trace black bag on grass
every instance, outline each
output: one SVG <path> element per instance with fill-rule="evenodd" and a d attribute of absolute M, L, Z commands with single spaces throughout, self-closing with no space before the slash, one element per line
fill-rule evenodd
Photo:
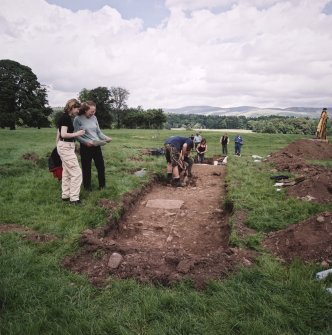
<path fill-rule="evenodd" d="M 48 159 L 48 165 L 49 171 L 53 173 L 54 177 L 61 181 L 62 177 L 62 162 L 60 157 L 57 151 L 57 148 L 54 148 L 49 158 Z"/>

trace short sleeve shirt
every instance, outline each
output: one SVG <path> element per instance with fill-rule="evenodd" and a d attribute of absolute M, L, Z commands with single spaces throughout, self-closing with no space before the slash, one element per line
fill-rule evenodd
<path fill-rule="evenodd" d="M 173 136 L 169 138 L 165 141 L 165 144 L 169 144 L 174 146 L 179 151 L 181 151 L 183 145 L 186 143 L 189 148 L 192 148 L 193 146 L 192 140 L 189 138 L 182 137 L 178 136 Z"/>
<path fill-rule="evenodd" d="M 74 128 L 73 123 L 71 118 L 67 113 L 63 113 L 63 114 L 59 120 L 58 123 L 58 128 L 61 134 L 61 128 L 62 126 L 66 126 L 67 127 L 67 131 L 68 133 L 72 133 L 74 132 Z"/>

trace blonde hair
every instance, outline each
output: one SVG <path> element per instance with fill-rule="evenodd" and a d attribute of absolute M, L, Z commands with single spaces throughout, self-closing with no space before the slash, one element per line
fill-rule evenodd
<path fill-rule="evenodd" d="M 80 108 L 81 106 L 80 102 L 78 100 L 73 98 L 73 99 L 68 100 L 65 106 L 64 111 L 64 112 L 68 114 L 73 108 Z"/>

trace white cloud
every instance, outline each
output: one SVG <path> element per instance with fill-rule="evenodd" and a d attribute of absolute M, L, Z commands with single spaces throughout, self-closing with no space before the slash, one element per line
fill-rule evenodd
<path fill-rule="evenodd" d="M 142 20 L 124 20 L 118 11 L 107 6 L 95 12 L 86 10 L 75 12 L 49 4 L 42 0 L 2 0 L 0 15 L 0 40 L 2 47 L 1 58 L 9 58 L 31 67 L 41 83 L 49 86 L 49 100 L 52 105 L 63 105 L 66 100 L 77 95 L 82 88 L 93 88 L 99 86 L 118 86 L 126 88 L 130 93 L 129 106 L 158 107 L 180 107 L 185 105 L 206 104 L 217 106 L 255 105 L 280 107 L 295 106 L 331 106 L 332 58 L 332 16 L 323 14 L 322 10 L 329 1 L 317 0 L 313 1 L 295 0 L 290 1 L 262 0 L 221 1 L 213 0 L 165 0 L 170 12 L 170 17 L 158 27 L 144 30 Z M 223 7 L 222 11 L 213 11 L 218 7 Z"/>

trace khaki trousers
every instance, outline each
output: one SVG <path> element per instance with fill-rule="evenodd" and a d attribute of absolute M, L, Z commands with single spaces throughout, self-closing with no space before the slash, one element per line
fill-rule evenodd
<path fill-rule="evenodd" d="M 77 157 L 75 153 L 75 142 L 69 142 L 59 141 L 57 145 L 57 150 L 62 161 L 63 172 L 62 173 L 62 198 L 64 199 L 69 198 L 71 202 L 79 200 L 80 188 L 82 181 L 82 172 L 80 167 L 78 161 Z"/>

